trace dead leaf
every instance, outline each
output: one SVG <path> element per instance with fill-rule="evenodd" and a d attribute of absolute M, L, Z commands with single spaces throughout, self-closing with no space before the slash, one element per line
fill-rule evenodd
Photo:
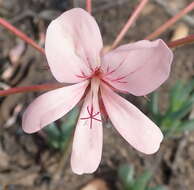
<path fill-rule="evenodd" d="M 17 64 L 20 59 L 20 58 L 23 53 L 25 49 L 25 45 L 24 41 L 23 41 L 19 39 L 18 38 L 16 46 L 11 49 L 9 53 L 9 57 L 11 61 L 11 62 L 13 65 Z"/>
<path fill-rule="evenodd" d="M 35 179 L 38 177 L 38 173 L 29 173 L 29 174 L 20 179 L 21 180 L 16 181 L 16 184 L 19 184 L 27 186 L 33 186 L 34 184 Z"/>
<path fill-rule="evenodd" d="M 15 67 L 11 66 L 7 66 L 9 67 L 3 72 L 1 77 L 3 80 L 7 80 L 11 78 L 13 75 L 15 71 Z"/>
<path fill-rule="evenodd" d="M 150 3 L 151 4 L 147 4 L 144 9 L 143 9 L 141 13 L 143 16 L 147 16 L 148 15 L 155 11 L 155 5 Z"/>
<path fill-rule="evenodd" d="M 189 33 L 189 29 L 187 25 L 183 23 L 180 23 L 176 28 L 171 39 L 171 41 L 178 40 L 178 39 L 186 37 Z"/>
<path fill-rule="evenodd" d="M 36 178 L 37 178 L 39 173 L 38 173 L 40 169 L 39 167 L 32 167 L 34 168 L 30 168 L 25 170 L 19 170 L 15 172 L 0 174 L 0 184 L 4 185 L 5 186 L 11 184 L 18 184 L 27 186 L 31 186 L 34 185 L 34 182 Z"/>
<path fill-rule="evenodd" d="M 3 169 L 7 169 L 9 165 L 9 159 L 10 161 L 8 154 L 7 156 L 6 151 L 5 153 L 0 145 L 0 169 L 2 170 Z"/>
<path fill-rule="evenodd" d="M 4 125 L 5 128 L 8 128 L 12 126 L 12 124 L 13 126 L 16 121 L 19 114 L 22 110 L 23 109 L 23 105 L 22 104 L 18 104 L 18 106 L 17 104 L 13 111 L 13 113 L 10 118 L 9 117 Z"/>

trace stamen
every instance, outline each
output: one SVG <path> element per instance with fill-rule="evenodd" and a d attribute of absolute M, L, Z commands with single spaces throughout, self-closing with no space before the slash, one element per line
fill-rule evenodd
<path fill-rule="evenodd" d="M 84 120 L 85 120 L 89 119 L 90 121 L 90 129 L 92 129 L 92 124 L 93 120 L 95 120 L 101 122 L 103 122 L 99 119 L 95 118 L 96 116 L 100 114 L 100 112 L 94 113 L 93 114 L 94 109 L 93 111 L 93 105 L 91 105 L 91 109 L 90 110 L 88 105 L 87 107 L 87 111 L 89 115 L 89 117 L 81 118 L 79 119 Z"/>

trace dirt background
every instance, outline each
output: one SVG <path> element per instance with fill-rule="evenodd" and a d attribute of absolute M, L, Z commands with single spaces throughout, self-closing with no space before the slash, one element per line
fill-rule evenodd
<path fill-rule="evenodd" d="M 0 98 L 0 183 L 4 189 L 17 190 L 36 190 L 53 189 L 79 190 L 93 179 L 100 178 L 104 180 L 107 184 L 109 189 L 114 190 L 122 189 L 117 176 L 117 170 L 119 166 L 124 163 L 133 163 L 138 175 L 145 169 L 149 169 L 155 173 L 152 184 L 163 184 L 167 186 L 169 190 L 193 190 L 194 184 L 194 133 L 184 134 L 178 138 L 165 140 L 162 144 L 160 151 L 156 154 L 151 156 L 145 156 L 132 149 L 117 133 L 113 128 L 104 128 L 104 143 L 102 160 L 99 168 L 94 174 L 78 176 L 72 173 L 70 168 L 69 159 L 64 167 L 60 165 L 63 161 L 63 157 L 60 152 L 50 149 L 41 134 L 26 135 L 21 128 L 21 117 L 26 106 L 40 93 L 30 93 L 26 94 L 18 94 Z M 2 90 L 10 87 L 37 84 L 54 81 L 49 71 L 45 69 L 46 59 L 32 48 L 24 44 L 14 36 L 0 27 L 0 86 Z M 44 44 L 44 36 L 48 23 L 54 18 L 62 12 L 69 9 L 74 5 L 84 7 L 83 1 L 53 0 L 0 0 L 0 15 L 11 22 L 42 45 Z M 116 1 L 108 0 L 93 0 L 94 6 L 94 15 L 100 27 L 105 45 L 110 45 L 129 16 L 137 3 L 137 0 L 120 0 Z M 147 35 L 163 23 L 177 11 L 186 6 L 192 0 L 173 0 L 169 1 L 163 0 L 163 6 L 159 0 L 152 0 L 146 7 L 141 16 L 127 34 L 122 44 L 143 39 Z M 188 80 L 192 78 L 194 74 L 194 45 L 188 45 L 174 50 L 174 62 L 171 75 L 168 81 L 160 89 L 162 97 L 162 106 L 163 110 L 167 104 L 168 90 L 178 79 Z M 188 29 L 188 33 L 194 33 L 193 13 L 188 17 L 181 20 L 162 35 L 162 39 L 169 41 L 176 30 L 183 24 Z M 11 52 L 15 46 L 24 46 L 21 56 L 14 62 Z M 143 109 L 142 102 L 143 98 L 136 98 L 132 97 L 131 101 Z"/>

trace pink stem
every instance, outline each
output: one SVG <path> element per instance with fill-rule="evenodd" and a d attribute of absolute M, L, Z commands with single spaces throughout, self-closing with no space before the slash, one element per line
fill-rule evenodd
<path fill-rule="evenodd" d="M 44 49 L 42 48 L 34 41 L 22 32 L 5 20 L 6 19 L 1 18 L 0 19 L 0 25 L 2 26 L 13 33 L 14 34 L 20 38 L 33 47 L 37 50 L 42 54 L 45 54 Z"/>
<path fill-rule="evenodd" d="M 156 30 L 145 38 L 145 39 L 150 40 L 151 40 L 157 37 L 165 31 L 175 23 L 186 14 L 190 12 L 192 9 L 193 11 L 194 6 L 194 2 L 191 3 L 185 8 L 173 17 L 170 19 Z"/>
<path fill-rule="evenodd" d="M 5 96 L 18 93 L 30 92 L 39 91 L 43 91 L 55 89 L 63 87 L 65 85 L 58 83 L 54 83 L 56 84 L 49 84 L 35 85 L 31 86 L 19 87 L 11 88 L 7 90 L 0 90 L 0 96 Z M 184 38 L 170 42 L 167 43 L 167 45 L 171 48 L 172 48 L 183 45 L 187 44 L 192 43 L 194 42 L 194 34 L 189 36 L 188 36 Z M 89 110 L 88 111 L 89 113 Z"/>
<path fill-rule="evenodd" d="M 54 83 L 56 84 L 43 84 L 39 85 L 27 86 L 19 87 L 11 88 L 7 90 L 0 90 L 0 96 L 5 96 L 18 93 L 31 92 L 40 91 L 51 90 L 63 87 L 65 85 L 58 83 Z"/>
<path fill-rule="evenodd" d="M 86 9 L 91 15 L 92 11 L 92 0 L 86 0 Z"/>
<path fill-rule="evenodd" d="M 138 17 L 141 12 L 145 6 L 148 2 L 148 0 L 141 0 L 141 1 L 136 8 L 132 14 L 129 18 L 127 22 L 121 30 L 120 32 L 117 36 L 111 47 L 111 49 L 114 49 L 124 37 L 127 32 L 132 25 Z"/>
<path fill-rule="evenodd" d="M 194 34 L 188 36 L 184 38 L 183 38 L 170 42 L 167 43 L 167 45 L 171 48 L 177 47 L 180 46 L 187 44 L 192 43 L 194 42 Z"/>

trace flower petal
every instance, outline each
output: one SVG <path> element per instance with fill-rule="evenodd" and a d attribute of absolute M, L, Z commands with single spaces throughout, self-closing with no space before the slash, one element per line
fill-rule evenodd
<path fill-rule="evenodd" d="M 86 97 L 86 98 L 81 111 L 80 117 L 77 124 L 74 136 L 71 159 L 71 164 L 73 172 L 79 174 L 87 173 L 91 173 L 95 171 L 99 165 L 100 161 L 101 161 L 102 149 L 102 138 L 103 140 L 102 133 L 103 133 L 102 128 L 102 122 L 94 119 L 92 119 L 92 127 L 91 124 L 91 120 L 89 119 L 83 119 L 89 117 L 88 108 L 90 113 L 92 106 L 93 108 L 93 115 L 99 112 L 99 107 L 97 93 L 96 95 L 92 95 L 91 91 Z M 96 119 L 101 120 L 101 116 L 100 113 L 95 116 Z M 93 96 L 93 101 L 92 99 Z"/>
<path fill-rule="evenodd" d="M 79 75 L 91 75 L 91 70 L 95 68 L 99 62 L 99 55 L 103 45 L 101 35 L 97 24 L 93 17 L 88 13 L 82 9 L 78 8 L 74 8 L 64 13 L 56 19 L 52 21 L 47 30 L 45 46 L 46 55 L 51 71 L 56 79 L 60 82 L 72 83 L 81 81 L 83 78 L 76 77 Z"/>
<path fill-rule="evenodd" d="M 102 68 L 104 73 L 104 80 L 106 81 L 114 87 L 121 91 L 129 92 L 134 95 L 139 96 L 145 95 L 155 90 L 168 78 L 170 71 L 173 56 L 172 52 L 161 39 L 151 42 L 146 40 L 140 41 L 132 44 L 120 46 L 120 47 L 105 55 L 102 59 Z"/>
<path fill-rule="evenodd" d="M 114 92 L 108 87 L 104 85 L 101 88 L 102 97 L 104 105 L 110 119 L 115 127 L 118 131 L 128 143 L 132 145 L 137 150 L 146 154 L 151 154 L 156 152 L 159 148 L 161 142 L 163 138 L 163 136 L 159 128 L 148 118 L 139 110 L 133 105 L 123 98 L 118 95 Z"/>
<path fill-rule="evenodd" d="M 73 108 L 79 101 L 83 95 L 87 86 L 88 86 L 88 81 L 86 81 L 81 83 L 51 91 L 44 94 L 35 99 L 28 107 L 24 113 L 23 116 L 22 120 L 22 124 L 23 130 L 27 133 L 33 133 L 38 131 L 42 128 L 60 118 L 63 116 Z"/>

